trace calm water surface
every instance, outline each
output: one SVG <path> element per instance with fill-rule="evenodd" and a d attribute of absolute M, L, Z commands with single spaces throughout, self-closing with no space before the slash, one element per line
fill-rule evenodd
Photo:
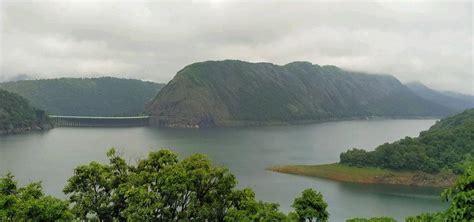
<path fill-rule="evenodd" d="M 36 181 L 42 181 L 46 192 L 63 198 L 62 190 L 67 179 L 72 175 L 74 167 L 93 161 L 106 161 L 105 152 L 110 147 L 115 147 L 132 163 L 144 156 L 150 151 L 165 148 L 172 149 L 184 157 L 194 153 L 203 153 L 208 155 L 214 163 L 229 168 L 239 181 L 239 187 L 250 187 L 254 189 L 258 199 L 280 203 L 283 211 L 288 212 L 293 199 L 305 188 L 314 188 L 321 192 L 328 203 L 331 221 L 343 221 L 348 218 L 356 217 L 391 216 L 401 220 L 410 215 L 439 210 L 445 207 L 438 197 L 440 190 L 434 189 L 402 186 L 370 185 L 337 182 L 324 179 L 282 174 L 266 171 L 267 166 L 282 164 L 319 164 L 337 162 L 341 152 L 353 147 L 373 149 L 379 144 L 394 141 L 407 136 L 417 136 L 420 131 L 428 129 L 436 120 L 361 120 L 355 121 L 332 122 L 308 125 L 222 129 L 160 129 L 143 127 L 131 128 L 58 128 L 42 133 L 32 133 L 0 137 L 0 173 L 13 172 L 21 183 Z"/>

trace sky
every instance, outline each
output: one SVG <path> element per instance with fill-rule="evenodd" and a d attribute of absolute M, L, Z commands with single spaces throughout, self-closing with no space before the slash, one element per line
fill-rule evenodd
<path fill-rule="evenodd" d="M 350 70 L 393 75 L 403 82 L 418 81 L 434 89 L 454 91 L 474 95 L 473 36 L 473 3 L 469 1 L 443 2 L 390 2 L 380 1 L 367 2 L 267 1 L 85 1 L 18 1 L 0 0 L 0 81 L 6 81 L 22 75 L 31 78 L 86 77 L 112 76 L 147 80 L 166 83 L 183 67 L 195 62 L 210 60 L 236 59 L 253 62 L 267 62 L 282 65 L 295 61 L 305 61 L 321 65 L 333 65 Z"/>

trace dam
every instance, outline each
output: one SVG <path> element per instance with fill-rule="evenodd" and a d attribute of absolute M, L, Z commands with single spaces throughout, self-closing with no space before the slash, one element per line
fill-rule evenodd
<path fill-rule="evenodd" d="M 55 127 L 120 127 L 143 126 L 147 126 L 149 122 L 150 116 L 141 116 L 119 117 L 107 117 L 85 116 L 66 116 L 50 115 L 49 117 L 53 123 Z"/>

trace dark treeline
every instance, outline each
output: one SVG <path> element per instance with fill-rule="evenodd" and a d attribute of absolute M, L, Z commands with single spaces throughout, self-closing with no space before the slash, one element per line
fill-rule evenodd
<path fill-rule="evenodd" d="M 369 166 L 401 170 L 417 170 L 431 173 L 435 173 L 444 170 L 452 171 L 459 175 L 465 167 L 470 165 L 474 165 L 474 109 L 470 109 L 458 114 L 444 119 L 438 122 L 428 130 L 420 133 L 419 137 L 415 138 L 407 137 L 396 142 L 392 143 L 386 143 L 378 147 L 373 151 L 368 151 L 361 149 L 352 149 L 340 155 L 340 163 L 362 167 Z"/>
<path fill-rule="evenodd" d="M 168 221 L 327 221 L 329 217 L 326 204 L 321 193 L 311 189 L 304 190 L 300 196 L 295 198 L 293 205 L 294 211 L 286 215 L 279 210 L 279 205 L 256 200 L 254 192 L 250 188 L 236 189 L 237 180 L 226 168 L 213 166 L 204 155 L 195 154 L 179 162 L 177 154 L 167 150 L 151 152 L 146 159 L 141 160 L 135 165 L 130 165 L 112 149 L 107 154 L 109 161 L 108 165 L 94 162 L 76 168 L 73 175 L 68 181 L 64 190 L 69 200 L 62 200 L 44 194 L 40 183 L 32 183 L 19 188 L 11 173 L 0 179 L 0 221 Z M 442 197 L 451 204 L 446 211 L 407 218 L 407 221 L 469 221 L 474 219 L 474 169 L 468 168 L 452 188 L 445 191 Z M 358 218 L 347 220 L 354 222 L 370 221 L 393 222 L 393 218 L 381 217 L 368 219 Z"/>

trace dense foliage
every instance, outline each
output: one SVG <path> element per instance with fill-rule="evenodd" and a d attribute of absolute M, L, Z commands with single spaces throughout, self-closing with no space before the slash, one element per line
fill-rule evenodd
<path fill-rule="evenodd" d="M 302 192 L 302 196 L 295 199 L 292 206 L 295 210 L 298 217 L 299 221 L 307 221 L 305 220 L 311 221 L 315 218 L 315 221 L 327 221 L 329 217 L 327 210 L 327 203 L 323 199 L 322 194 L 318 192 L 311 189 L 307 189 Z"/>
<path fill-rule="evenodd" d="M 43 127 L 43 125 L 48 123 L 47 117 L 43 111 L 33 108 L 26 99 L 16 94 L 0 89 L 0 134 L 6 133 L 13 132 L 17 130 L 29 130 L 32 128 L 39 128 Z"/>
<path fill-rule="evenodd" d="M 67 78 L 36 80 L 26 80 L 14 82 L 0 83 L 0 89 L 4 89 L 18 94 L 29 100 L 34 106 L 42 109 L 52 115 L 106 116 L 129 115 L 134 115 L 142 113 L 146 103 L 150 101 L 157 93 L 162 86 L 162 84 L 137 80 L 104 77 L 102 78 Z"/>
<path fill-rule="evenodd" d="M 420 133 L 419 137 L 415 138 L 405 138 L 393 143 L 386 143 L 378 147 L 373 151 L 367 151 L 360 149 L 352 149 L 340 155 L 340 163 L 356 166 L 370 166 L 401 170 L 418 170 L 431 173 L 435 173 L 444 169 L 451 170 L 455 173 L 462 173 L 462 169 L 470 165 L 474 165 L 474 109 L 470 109 L 458 114 L 444 119 L 438 122 L 428 130 Z"/>
<path fill-rule="evenodd" d="M 313 121 L 346 118 L 356 118 L 376 116 L 392 117 L 423 116 L 441 116 L 449 113 L 450 109 L 423 99 L 415 94 L 395 78 L 387 75 L 372 75 L 342 70 L 333 66 L 320 66 L 305 62 L 296 62 L 281 66 L 265 63 L 252 63 L 227 60 L 225 61 L 211 61 L 192 64 L 179 71 L 175 77 L 160 91 L 147 110 L 154 117 L 154 124 L 172 127 L 203 127 L 256 124 L 264 124 Z"/>
<path fill-rule="evenodd" d="M 69 221 L 73 219 L 73 215 L 70 211 L 68 202 L 49 196 L 45 196 L 40 183 L 32 183 L 24 187 L 19 188 L 17 184 L 13 179 L 12 174 L 7 174 L 6 176 L 0 179 L 0 221 L 34 221 L 43 222 L 56 221 Z"/>
<path fill-rule="evenodd" d="M 69 179 L 64 191 L 69 197 L 74 215 L 81 220 L 97 219 L 103 221 L 191 221 L 282 221 L 289 220 L 287 216 L 278 210 L 278 204 L 259 201 L 255 200 L 255 195 L 251 189 L 236 190 L 237 181 L 234 176 L 225 168 L 213 166 L 205 156 L 196 154 L 180 161 L 175 153 L 165 150 L 150 153 L 147 158 L 139 161 L 136 166 L 127 164 L 113 149 L 108 152 L 109 164 L 101 164 L 94 162 L 87 165 L 77 167 L 74 172 L 74 176 Z M 328 216 L 326 209 L 327 204 L 323 200 L 321 194 L 311 190 L 305 190 L 302 197 L 295 199 L 296 211 L 300 218 L 319 218 L 321 222 L 327 220 Z M 300 213 L 304 211 L 304 215 Z"/>

